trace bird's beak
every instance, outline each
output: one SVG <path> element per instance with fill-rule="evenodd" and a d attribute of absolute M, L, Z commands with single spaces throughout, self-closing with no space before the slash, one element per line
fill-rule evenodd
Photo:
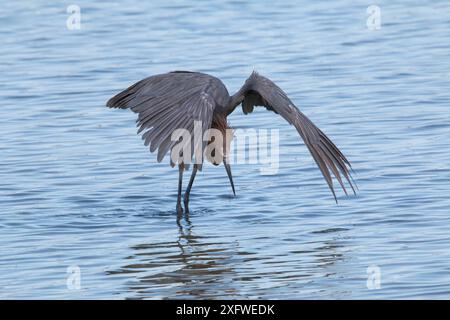
<path fill-rule="evenodd" d="M 229 178 L 232 189 L 234 196 L 236 196 L 235 189 L 233 181 L 233 179 L 231 171 L 231 167 L 224 159 L 224 164 L 228 177 Z"/>

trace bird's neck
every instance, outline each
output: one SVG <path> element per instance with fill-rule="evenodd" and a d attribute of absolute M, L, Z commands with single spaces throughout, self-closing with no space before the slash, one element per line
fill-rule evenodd
<path fill-rule="evenodd" d="M 226 108 L 226 115 L 228 115 L 232 113 L 238 105 L 242 102 L 243 98 L 243 96 L 241 90 L 239 91 L 230 97 L 229 103 L 227 107 Z"/>
<path fill-rule="evenodd" d="M 211 128 L 219 130 L 224 136 L 226 135 L 226 131 L 227 129 L 231 129 L 228 125 L 228 123 L 226 117 L 219 115 L 220 116 L 215 116 L 212 121 Z"/>

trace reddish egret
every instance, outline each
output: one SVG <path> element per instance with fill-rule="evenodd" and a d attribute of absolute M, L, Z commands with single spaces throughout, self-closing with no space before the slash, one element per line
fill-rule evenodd
<path fill-rule="evenodd" d="M 261 106 L 280 115 L 290 124 L 295 127 L 318 166 L 336 200 L 332 176 L 334 176 L 347 195 L 342 175 L 355 193 L 349 170 L 352 166 L 343 154 L 328 137 L 303 114 L 277 85 L 267 78 L 253 72 L 238 92 L 230 96 L 225 86 L 220 79 L 203 73 L 184 71 L 175 71 L 169 73 L 151 76 L 136 83 L 107 101 L 107 107 L 125 109 L 129 108 L 138 114 L 137 124 L 139 128 L 138 133 L 144 131 L 143 136 L 146 145 L 150 145 L 151 152 L 158 150 L 157 155 L 158 163 L 179 141 L 172 141 L 172 134 L 176 129 L 183 128 L 193 133 L 194 127 L 194 121 L 201 121 L 203 132 L 210 128 L 220 130 L 225 138 L 228 127 L 227 118 L 241 103 L 244 114 L 251 113 L 255 106 Z M 182 184 L 183 171 L 188 169 L 188 164 L 181 161 L 178 165 L 179 169 L 178 195 L 176 208 L 179 214 L 183 212 L 181 204 Z M 188 212 L 189 196 L 197 171 L 201 169 L 201 164 L 195 163 L 193 167 L 190 179 L 184 195 L 184 210 Z M 235 191 L 230 165 L 225 154 L 223 161 L 234 195 Z M 201 144 L 198 148 L 204 148 L 205 144 Z M 171 166 L 176 165 L 171 160 Z"/>

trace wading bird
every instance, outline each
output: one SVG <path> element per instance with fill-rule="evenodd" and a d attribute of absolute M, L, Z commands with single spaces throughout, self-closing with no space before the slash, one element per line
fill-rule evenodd
<path fill-rule="evenodd" d="M 175 71 L 169 73 L 151 76 L 136 83 L 107 101 L 107 107 L 125 109 L 129 108 L 138 114 L 137 124 L 139 128 L 138 133 L 144 132 L 142 137 L 145 141 L 145 145 L 150 145 L 150 152 L 157 151 L 157 161 L 161 162 L 165 155 L 180 141 L 172 141 L 172 134 L 176 129 L 183 128 L 192 133 L 194 129 L 194 121 L 201 121 L 203 131 L 212 128 L 220 130 L 225 138 L 228 127 L 227 118 L 241 103 L 244 114 L 251 113 L 255 106 L 261 106 L 282 116 L 287 122 L 295 127 L 315 161 L 324 177 L 335 199 L 336 195 L 334 190 L 332 176 L 333 174 L 346 194 L 347 194 L 342 175 L 355 193 L 349 170 L 351 166 L 348 160 L 329 138 L 304 115 L 278 86 L 267 78 L 253 72 L 238 92 L 230 96 L 224 84 L 217 78 L 207 74 L 187 71 Z M 178 193 L 176 209 L 179 215 L 184 211 L 181 204 L 183 170 L 188 169 L 187 161 L 178 163 L 179 171 Z M 183 198 L 185 211 L 188 212 L 189 196 L 197 171 L 201 169 L 201 164 L 195 163 L 193 167 L 191 176 Z M 225 154 L 223 161 L 234 195 L 235 190 L 230 167 Z M 206 144 L 201 144 L 196 147 L 204 149 Z M 216 166 L 220 163 L 212 161 Z M 171 166 L 176 164 L 171 160 Z"/>

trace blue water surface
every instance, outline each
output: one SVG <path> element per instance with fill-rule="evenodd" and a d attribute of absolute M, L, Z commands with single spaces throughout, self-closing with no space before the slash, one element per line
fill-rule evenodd
<path fill-rule="evenodd" d="M 367 27 L 367 1 L 159 1 L 38 1 L 3 1 L 0 12 L 0 298 L 99 299 L 263 298 L 268 299 L 450 299 L 450 4 L 446 1 L 377 1 L 382 17 L 379 31 Z M 245 117 L 239 110 L 228 119 L 234 128 L 278 129 L 280 134 L 280 168 L 275 176 L 260 175 L 260 165 L 233 164 L 237 197 L 232 197 L 224 168 L 207 165 L 198 176 L 191 196 L 191 215 L 177 226 L 175 208 L 178 172 L 165 161 L 159 164 L 136 134 L 135 113 L 105 108 L 105 102 L 116 93 L 146 76 L 178 69 L 207 72 L 222 79 L 231 93 L 237 91 L 254 68 L 280 85 L 300 109 L 331 137 L 353 164 L 359 193 L 348 198 L 340 191 L 336 205 L 316 165 L 294 129 L 278 116 L 261 109 Z M 81 30 L 71 30 L 65 25 L 71 3 L 81 8 Z M 80 270 L 80 286 L 73 282 L 74 270 Z"/>

